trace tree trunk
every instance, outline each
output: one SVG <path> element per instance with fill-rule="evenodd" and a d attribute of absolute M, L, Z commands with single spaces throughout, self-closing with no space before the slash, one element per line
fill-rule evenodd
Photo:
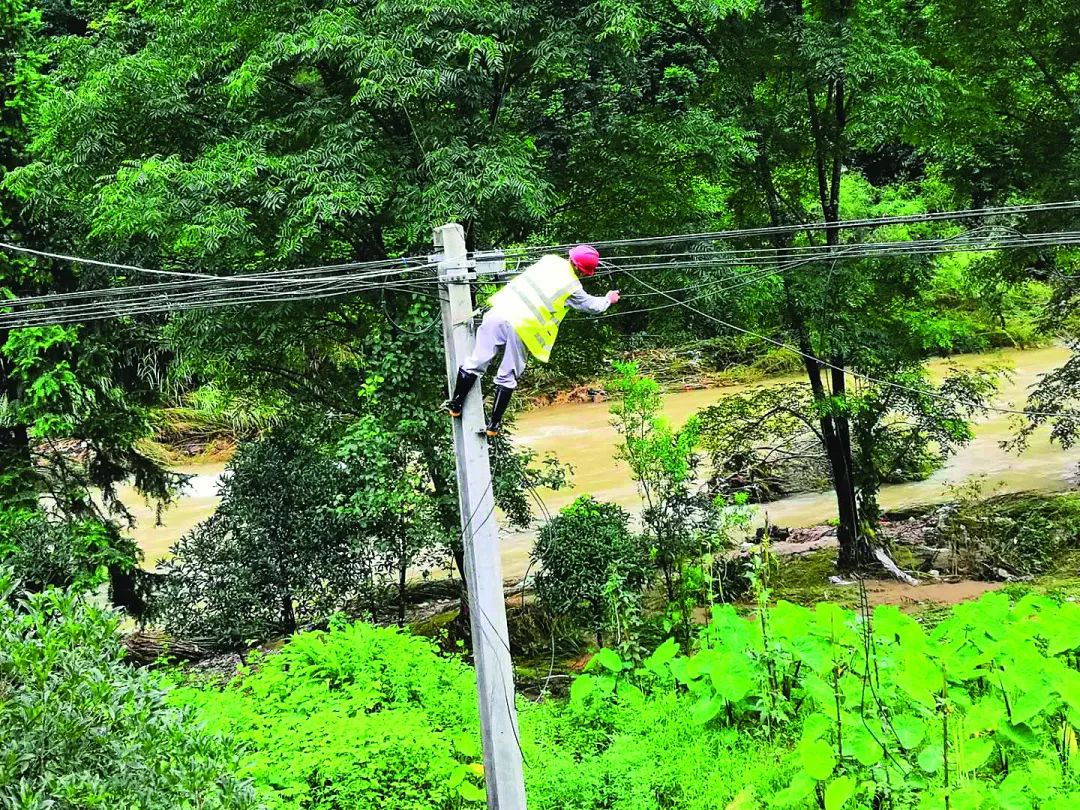
<path fill-rule="evenodd" d="M 860 564 L 859 560 L 867 561 L 859 551 L 858 511 L 854 482 L 851 475 L 850 438 L 847 422 L 830 415 L 823 415 L 819 420 L 824 446 L 832 473 L 834 492 L 836 496 L 839 522 L 837 536 L 840 549 L 838 563 L 841 568 L 850 568 Z M 819 403 L 828 399 L 821 374 L 821 366 L 811 358 L 803 357 L 804 363 L 815 401 Z M 844 376 L 834 372 L 834 382 L 836 376 Z"/>
<path fill-rule="evenodd" d="M 398 624 L 399 628 L 403 628 L 405 624 L 406 606 L 406 584 L 407 560 L 405 550 L 405 544 L 403 540 L 401 552 L 399 559 L 398 582 Z"/>
<path fill-rule="evenodd" d="M 835 485 L 840 511 L 842 535 L 838 530 L 839 551 L 838 567 L 844 570 L 853 570 L 871 563 L 874 557 L 870 542 L 862 527 L 859 514 L 849 421 L 846 416 L 838 415 L 831 420 L 835 423 L 837 447 L 834 469 Z M 832 360 L 832 394 L 842 398 L 846 393 L 846 380 L 843 372 L 844 358 L 837 356 Z M 849 505 L 846 514 L 842 505 L 845 501 Z M 841 480 L 837 466 L 844 472 Z"/>

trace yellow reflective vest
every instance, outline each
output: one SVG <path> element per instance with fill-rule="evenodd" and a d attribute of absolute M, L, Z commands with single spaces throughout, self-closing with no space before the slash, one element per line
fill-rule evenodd
<path fill-rule="evenodd" d="M 531 354 L 541 362 L 548 362 L 558 331 L 559 326 L 567 311 L 567 298 L 581 286 L 569 260 L 556 255 L 546 255 L 530 266 L 490 298 L 491 309 L 506 318 Z"/>

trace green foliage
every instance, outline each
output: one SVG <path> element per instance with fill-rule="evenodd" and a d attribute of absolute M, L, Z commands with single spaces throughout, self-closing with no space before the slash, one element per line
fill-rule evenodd
<path fill-rule="evenodd" d="M 215 514 L 179 540 L 172 550 L 174 556 L 161 566 L 162 577 L 153 601 L 154 616 L 171 632 L 188 637 L 210 637 L 240 642 L 293 632 L 298 626 L 327 617 L 371 595 L 374 555 L 359 520 L 338 510 L 339 503 L 352 491 L 347 469 L 340 465 L 318 435 L 290 425 L 257 442 L 243 446 L 227 467 L 222 489 L 222 502 Z"/>
<path fill-rule="evenodd" d="M 266 807 L 317 810 L 350 807 L 378 807 L 393 810 L 423 810 L 475 806 L 483 797 L 474 673 L 457 659 L 440 657 L 431 641 L 360 623 L 350 625 L 334 624 L 330 631 L 298 634 L 278 653 L 261 659 L 251 671 L 244 671 L 223 690 L 188 688 L 177 691 L 175 700 L 194 707 L 210 729 L 230 733 L 250 751 L 239 772 L 252 781 Z"/>
<path fill-rule="evenodd" d="M 846 397 L 840 406 L 849 416 L 853 441 L 853 473 L 858 492 L 860 512 L 865 522 L 874 523 L 880 515 L 876 495 L 882 483 L 916 477 L 908 471 L 923 472 L 925 477 L 973 438 L 971 419 L 984 413 L 997 387 L 998 377 L 1006 373 L 1003 369 L 950 369 L 940 383 L 934 385 L 921 365 L 893 370 L 889 385 L 873 383 Z"/>
<path fill-rule="evenodd" d="M 642 591 L 650 578 L 648 552 L 640 538 L 628 528 L 629 515 L 617 505 L 599 502 L 590 496 L 582 496 L 542 526 L 532 557 L 540 566 L 535 583 L 536 593 L 547 611 L 554 616 L 567 616 L 596 633 L 599 638 L 603 631 L 613 629 L 614 617 L 609 609 L 612 600 L 624 598 L 632 604 L 640 599 Z"/>
<path fill-rule="evenodd" d="M 233 775 L 237 763 L 232 746 L 195 725 L 190 712 L 168 705 L 169 691 L 159 676 L 124 665 L 115 615 L 93 607 L 73 593 L 52 589 L 24 598 L 17 593 L 8 575 L 0 573 L 0 740 L 0 806 L 25 810 L 82 810 L 124 807 L 134 810 L 174 810 L 181 807 L 233 810 L 257 807 L 248 786 Z"/>
<path fill-rule="evenodd" d="M 233 734 L 248 750 L 239 772 L 250 779 L 266 807 L 299 810 L 363 807 L 427 810 L 484 806 L 474 672 L 455 658 L 441 657 L 432 643 L 392 630 L 358 624 L 333 626 L 328 633 L 300 633 L 279 652 L 256 661 L 222 691 L 210 686 L 186 687 L 174 693 L 174 701 L 191 706 L 210 729 Z M 582 809 L 647 810 L 661 806 L 698 810 L 723 806 L 742 793 L 744 801 L 754 789 L 767 796 L 779 788 L 780 775 L 774 773 L 776 750 L 728 730 L 703 730 L 689 721 L 692 703 L 673 693 L 627 705 L 595 701 L 585 710 L 561 701 L 518 704 L 529 806 L 545 810 Z"/>
<path fill-rule="evenodd" d="M 728 544 L 729 539 L 721 532 L 722 504 L 702 490 L 697 473 L 700 459 L 696 449 L 699 439 L 699 424 L 693 417 L 677 432 L 661 416 L 662 397 L 657 382 L 640 374 L 634 363 L 615 363 L 617 375 L 610 384 L 612 424 L 623 439 L 617 455 L 629 465 L 643 500 L 642 521 L 650 557 L 662 576 L 673 619 L 688 636 L 691 610 L 706 594 L 712 578 L 704 573 L 711 571 L 714 555 Z"/>
<path fill-rule="evenodd" d="M 1060 32 L 1074 30 L 1080 21 L 1076 5 L 1065 2 L 1030 4 L 1014 0 L 991 0 L 974 9 L 956 0 L 937 0 L 926 9 L 922 51 L 949 67 L 949 79 L 940 86 L 950 112 L 934 127 L 920 127 L 920 138 L 928 155 L 942 167 L 948 180 L 970 197 L 981 200 L 1018 191 L 1035 199 L 1073 199 L 1076 189 L 1077 142 L 1074 131 L 1078 120 L 1076 80 L 1079 66 L 1075 44 Z"/>
<path fill-rule="evenodd" d="M 810 394 L 801 384 L 760 387 L 726 397 L 698 413 L 702 449 L 708 453 L 712 472 L 710 487 L 714 492 L 728 494 L 742 491 L 754 502 L 767 502 L 787 494 L 828 488 L 830 472 L 822 447 L 820 429 L 815 423 Z"/>
<path fill-rule="evenodd" d="M 765 720 L 799 739 L 785 763 L 791 769 L 787 786 L 773 797 L 774 806 L 807 807 L 820 801 L 837 808 L 854 799 L 856 805 L 890 808 L 939 806 L 947 793 L 958 806 L 982 807 L 995 800 L 1003 806 L 1066 806 L 1080 794 L 1075 728 L 1080 722 L 1075 661 L 1080 646 L 1075 605 L 1032 594 L 1013 606 L 1003 594 L 988 594 L 976 602 L 957 606 L 950 617 L 930 631 L 892 607 L 879 607 L 866 619 L 824 601 L 811 610 L 782 601 L 767 611 L 767 618 L 741 618 L 730 606 L 716 607 L 691 656 L 684 658 L 670 640 L 639 667 L 628 666 L 610 651 L 596 657 L 594 671 L 575 682 L 570 701 L 582 712 L 601 712 L 609 702 L 632 707 L 685 692 L 692 701 L 692 721 L 699 726 L 759 727 Z"/>
<path fill-rule="evenodd" d="M 821 488 L 832 476 L 823 450 L 824 440 L 819 418 L 822 410 L 845 414 L 852 432 L 853 476 L 863 519 L 872 523 L 879 514 L 875 496 L 881 484 L 925 479 L 953 453 L 972 439 L 970 420 L 985 410 L 1002 369 L 951 370 L 939 384 L 933 384 L 919 364 L 906 369 L 893 369 L 886 384 L 865 384 L 855 391 L 816 404 L 806 387 L 796 384 L 764 386 L 724 398 L 698 414 L 702 447 L 709 453 L 713 475 L 710 486 L 721 493 L 743 492 L 755 500 L 767 501 L 791 493 Z"/>
<path fill-rule="evenodd" d="M 91 590 L 107 580 L 110 567 L 128 567 L 138 554 L 132 543 L 112 537 L 107 528 L 97 521 L 64 522 L 38 511 L 6 509 L 0 512 L 0 564 L 9 569 L 24 590 L 35 592 L 51 587 L 70 587 L 77 591 Z"/>
<path fill-rule="evenodd" d="M 1000 571 L 1019 576 L 1043 574 L 1068 550 L 1076 548 L 1080 539 L 1080 499 L 1070 494 L 1042 497 L 1021 494 L 986 498 L 984 491 L 985 480 L 977 479 L 969 483 L 952 488 L 950 494 L 954 500 L 939 520 L 938 533 L 952 553 L 954 568 L 993 577 L 1000 576 Z"/>
<path fill-rule="evenodd" d="M 1080 647 L 1076 606 L 1031 594 L 1015 605 L 998 593 L 974 603 L 957 606 L 939 626 L 930 631 L 892 607 L 879 607 L 869 621 L 827 602 L 808 609 L 781 601 L 761 616 L 741 617 L 729 606 L 714 608 L 689 657 L 670 639 L 638 664 L 612 650 L 601 650 L 573 683 L 569 702 L 518 703 L 530 807 L 624 810 L 734 808 L 941 808 L 946 784 L 956 806 L 1068 808 L 1080 792 L 1075 728 L 1080 720 L 1075 662 Z M 388 629 L 334 624 L 329 632 L 298 634 L 281 652 L 259 659 L 222 691 L 206 686 L 180 689 L 173 699 L 191 705 L 212 730 L 232 731 L 248 750 L 240 769 L 269 808 L 321 808 L 361 806 L 453 808 L 482 799 L 474 673 L 455 658 L 441 658 L 432 643 Z"/>
<path fill-rule="evenodd" d="M 338 455 L 348 466 L 350 492 L 343 509 L 374 541 L 377 568 L 392 574 L 397 584 L 399 626 L 404 624 L 406 578 L 408 571 L 426 556 L 432 557 L 436 549 L 449 545 L 446 538 L 440 536 L 435 504 L 428 491 L 424 463 L 417 450 L 418 443 L 409 441 L 408 432 L 390 432 L 373 416 L 366 416 L 350 425 L 338 448 Z M 411 425 L 404 421 L 397 424 L 404 431 L 422 429 L 423 425 Z"/>

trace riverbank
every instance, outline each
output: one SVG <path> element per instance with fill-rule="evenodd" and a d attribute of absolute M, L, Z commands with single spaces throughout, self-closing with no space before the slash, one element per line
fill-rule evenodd
<path fill-rule="evenodd" d="M 1000 444 L 1013 436 L 1014 417 L 997 413 L 975 424 L 975 439 L 925 481 L 884 486 L 879 496 L 883 508 L 894 510 L 949 500 L 949 488 L 982 476 L 986 478 L 985 495 L 1024 491 L 1059 492 L 1075 487 L 1080 447 L 1067 451 L 1050 444 L 1046 430 L 1037 433 L 1024 454 L 1005 451 Z M 569 486 L 557 492 L 540 491 L 547 510 L 553 513 L 584 493 L 619 504 L 635 515 L 641 502 L 626 465 L 615 458 L 618 438 L 609 422 L 608 404 L 599 402 L 557 404 L 518 415 L 514 442 L 541 454 L 552 453 L 575 470 Z M 192 476 L 188 491 L 156 521 L 155 509 L 128 487 L 120 493 L 138 521 L 132 534 L 143 550 L 147 567 L 152 567 L 184 532 L 212 514 L 218 503 L 217 488 L 225 463 L 183 466 L 178 470 Z M 1004 381 L 992 404 L 1000 408 L 1023 409 L 1028 388 L 1044 373 L 1062 365 L 1070 354 L 1065 347 L 1055 346 L 1029 350 L 1010 350 L 930 361 L 931 374 L 941 376 L 949 366 L 1010 365 L 1013 369 L 1012 378 Z M 801 494 L 759 507 L 757 522 L 790 527 L 822 526 L 835 516 L 835 500 L 831 492 Z M 665 399 L 664 414 L 678 425 L 694 412 L 751 386 L 735 384 L 723 387 L 670 393 Z M 519 532 L 503 530 L 503 567 L 505 576 L 520 578 L 525 574 L 536 532 L 533 528 Z M 768 378 L 754 385 L 774 385 L 802 379 L 795 375 Z"/>

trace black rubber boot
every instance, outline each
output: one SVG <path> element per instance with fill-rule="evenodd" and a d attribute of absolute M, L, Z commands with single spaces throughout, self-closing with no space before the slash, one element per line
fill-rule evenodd
<path fill-rule="evenodd" d="M 463 409 L 464 401 L 476 382 L 477 376 L 463 370 L 459 368 L 458 375 L 452 397 L 445 404 L 445 408 L 452 417 L 460 417 Z"/>
<path fill-rule="evenodd" d="M 513 389 L 500 386 L 496 386 L 493 401 L 491 418 L 487 426 L 486 431 L 487 436 L 494 437 L 499 434 L 503 417 L 511 399 L 513 393 Z"/>

